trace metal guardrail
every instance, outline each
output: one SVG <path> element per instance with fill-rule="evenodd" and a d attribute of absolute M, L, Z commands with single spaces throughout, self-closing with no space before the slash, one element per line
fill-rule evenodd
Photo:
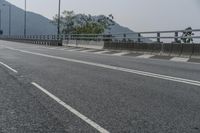
<path fill-rule="evenodd" d="M 177 56 L 183 55 L 196 56 L 200 57 L 200 29 L 196 29 L 194 30 L 187 30 L 165 31 L 142 32 L 132 33 L 128 33 L 106 34 L 73 34 L 51 35 L 38 35 L 16 36 L 0 36 L 0 40 L 5 40 L 12 41 L 29 43 L 45 45 L 62 46 L 64 41 L 64 43 L 68 43 L 75 42 L 75 46 L 77 46 L 77 43 L 81 43 L 84 42 L 85 47 L 85 43 L 89 43 L 92 42 L 91 46 L 95 46 L 94 42 L 95 40 L 98 44 L 98 40 L 104 43 L 102 47 L 102 48 L 109 49 L 130 50 L 155 53 L 164 53 L 170 55 L 179 55 Z M 188 41 L 183 41 L 188 39 L 191 41 L 187 42 Z M 188 35 L 185 33 L 189 32 L 189 34 Z M 193 42 L 190 40 L 194 40 Z"/>
<path fill-rule="evenodd" d="M 168 42 L 168 44 L 171 40 L 171 43 L 181 43 L 183 39 L 190 39 L 195 41 L 196 42 L 200 42 L 200 29 L 195 29 L 193 30 L 180 30 L 160 31 L 141 32 L 129 33 L 125 33 L 107 34 L 71 34 L 51 35 L 36 35 L 16 36 L 14 35 L 10 36 L 4 35 L 0 36 L 0 39 L 9 40 L 25 40 L 30 41 L 39 40 L 47 41 L 66 40 L 88 40 L 105 41 L 109 41 L 118 42 L 122 41 L 126 42 L 149 43 L 157 43 Z M 189 32 L 193 34 L 186 36 L 184 36 L 184 33 L 190 33 Z"/>

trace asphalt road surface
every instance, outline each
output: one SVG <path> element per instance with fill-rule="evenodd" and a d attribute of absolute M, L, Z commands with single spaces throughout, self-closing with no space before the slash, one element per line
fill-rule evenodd
<path fill-rule="evenodd" d="M 180 62 L 175 62 L 164 60 L 158 60 L 138 58 L 123 56 L 112 56 L 101 54 L 95 54 L 86 52 L 74 51 L 73 48 L 58 48 L 12 42 L 0 41 L 0 133 L 58 133 L 93 133 L 97 132 L 108 133 L 108 132 L 115 133 L 200 133 L 200 64 L 196 63 Z"/>

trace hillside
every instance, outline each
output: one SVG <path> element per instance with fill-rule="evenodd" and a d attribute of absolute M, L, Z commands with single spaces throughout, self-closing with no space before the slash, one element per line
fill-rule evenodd
<path fill-rule="evenodd" d="M 56 32 L 56 26 L 55 26 L 51 24 L 49 19 L 45 18 L 45 17 L 35 13 L 31 12 L 27 12 L 27 33 L 28 35 L 41 34 L 55 34 Z M 13 5 L 12 4 L 11 13 L 11 34 L 14 35 L 23 35 L 24 29 L 24 10 L 21 9 Z M 4 33 L 4 35 L 8 35 L 9 27 L 9 11 L 8 6 L 1 6 L 2 16 L 2 29 Z M 4 0 L 0 0 L 0 5 L 6 4 L 7 5 L 11 4 L 10 3 Z"/>
<path fill-rule="evenodd" d="M 33 12 L 27 12 L 27 35 L 40 35 L 55 34 L 57 33 L 57 29 L 56 25 L 53 25 L 49 19 L 39 14 L 37 14 Z M 19 8 L 14 5 L 12 5 L 11 15 L 12 13 L 11 22 L 11 35 L 23 35 L 24 31 L 24 10 Z M 2 14 L 2 29 L 4 33 L 4 35 L 8 35 L 9 25 L 9 13 L 8 6 L 1 6 Z M 115 25 L 111 27 L 111 30 L 109 31 L 104 32 L 107 33 L 116 34 L 119 33 L 134 33 L 133 31 L 125 27 L 121 26 L 117 23 L 115 21 Z M 7 5 L 11 4 L 10 3 L 4 0 L 0 0 L 0 5 L 6 4 Z M 134 37 L 137 35 L 130 35 L 126 37 Z M 104 15 L 100 15 L 98 16 L 93 16 L 96 17 L 101 17 Z"/>

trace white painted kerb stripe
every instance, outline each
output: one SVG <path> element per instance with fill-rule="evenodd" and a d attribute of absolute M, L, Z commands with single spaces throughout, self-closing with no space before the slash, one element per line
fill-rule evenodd
<path fill-rule="evenodd" d="M 108 131 L 97 124 L 91 120 L 87 117 L 82 114 L 70 106 L 65 103 L 57 97 L 49 92 L 45 89 L 41 87 L 41 86 L 34 82 L 30 83 L 40 90 L 53 99 L 68 110 L 78 117 L 80 118 L 87 123 L 93 127 L 97 130 L 102 133 L 109 133 L 109 131 Z"/>
<path fill-rule="evenodd" d="M 174 58 L 170 59 L 171 61 L 182 62 L 186 62 L 190 59 L 188 58 L 176 57 L 172 57 Z"/>
<path fill-rule="evenodd" d="M 146 54 L 138 56 L 136 57 L 140 58 L 146 58 L 147 59 L 153 57 L 155 55 L 151 55 Z"/>
<path fill-rule="evenodd" d="M 198 86 L 200 86 L 200 81 L 198 81 L 187 79 L 181 78 L 170 76 L 164 75 L 153 73 L 142 71 L 131 69 L 120 67 L 119 67 L 108 65 L 97 63 L 90 62 L 84 61 L 73 59 L 67 58 L 56 56 L 49 55 L 45 54 L 38 53 L 22 50 L 9 47 L 5 47 L 12 50 L 19 51 L 21 52 L 30 54 L 35 55 L 46 57 L 50 58 L 55 59 L 71 62 L 83 64 L 99 67 L 108 69 L 121 71 L 124 72 L 131 73 L 144 76 L 153 77 L 155 78 L 167 80 L 177 82 L 193 85 Z"/>
<path fill-rule="evenodd" d="M 130 53 L 128 52 L 119 52 L 121 53 L 116 53 L 111 55 L 118 56 L 122 56 Z"/>
<path fill-rule="evenodd" d="M 2 62 L 0 62 L 0 64 L 12 71 L 12 72 L 17 73 L 18 73 L 18 72 L 9 66 L 5 64 Z"/>

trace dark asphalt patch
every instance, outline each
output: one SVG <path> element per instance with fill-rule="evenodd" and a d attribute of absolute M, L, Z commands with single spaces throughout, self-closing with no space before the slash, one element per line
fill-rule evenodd
<path fill-rule="evenodd" d="M 85 48 L 78 48 L 74 49 L 71 50 L 80 51 L 89 50 Z"/>
<path fill-rule="evenodd" d="M 92 51 L 89 52 L 95 52 L 106 51 L 104 50 L 94 50 Z"/>
<path fill-rule="evenodd" d="M 123 56 L 135 56 L 133 57 L 139 56 L 144 54 L 138 53 L 130 53 Z"/>
<path fill-rule="evenodd" d="M 200 63 L 200 59 L 192 58 L 191 59 L 190 58 L 188 62 Z"/>
<path fill-rule="evenodd" d="M 108 52 L 103 53 L 106 54 L 114 54 L 119 53 L 121 52 L 114 51 L 110 51 Z"/>
<path fill-rule="evenodd" d="M 174 57 L 168 56 L 156 55 L 150 58 L 155 59 L 160 59 L 169 60 Z"/>

